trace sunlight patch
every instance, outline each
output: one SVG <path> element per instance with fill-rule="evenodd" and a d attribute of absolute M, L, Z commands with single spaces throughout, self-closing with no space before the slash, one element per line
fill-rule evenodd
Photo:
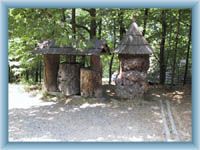
<path fill-rule="evenodd" d="M 85 103 L 81 105 L 80 108 L 85 108 L 90 107 L 94 108 L 92 107 L 96 107 L 100 106 L 105 107 L 106 105 L 102 103 L 88 104 L 90 103 Z"/>

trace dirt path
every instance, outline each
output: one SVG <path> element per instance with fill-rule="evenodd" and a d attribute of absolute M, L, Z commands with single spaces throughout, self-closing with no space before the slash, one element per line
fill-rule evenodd
<path fill-rule="evenodd" d="M 167 104 L 161 104 L 161 100 L 153 98 L 143 100 L 127 101 L 119 101 L 111 98 L 110 101 L 94 99 L 85 99 L 77 96 L 72 99 L 67 99 L 66 103 L 46 102 L 40 100 L 40 95 L 31 97 L 31 93 L 25 93 L 21 85 L 9 85 L 9 141 L 167 141 L 174 140 L 170 132 L 170 126 L 167 132 L 166 127 L 170 121 L 170 118 L 163 115 L 163 112 L 167 112 Z M 178 120 L 174 118 L 174 111 L 171 111 L 174 122 L 177 132 L 183 131 L 185 134 L 185 130 L 180 129 L 176 122 Z M 185 138 L 175 139 L 177 140 L 191 140 L 191 135 Z M 165 136 L 168 131 L 170 136 L 170 137 Z"/>

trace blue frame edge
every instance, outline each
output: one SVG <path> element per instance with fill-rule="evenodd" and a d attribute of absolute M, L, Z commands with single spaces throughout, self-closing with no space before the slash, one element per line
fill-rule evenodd
<path fill-rule="evenodd" d="M 7 122 L 8 114 L 8 92 L 8 70 L 7 72 L 8 66 L 8 55 L 7 51 L 8 47 L 7 32 L 8 31 L 7 26 L 7 7 L 2 3 L 0 3 L 0 14 L 1 18 L 0 25 L 0 65 L 0 74 L 1 72 L 0 79 L 0 116 L 0 123 L 1 121 L 0 128 L 1 135 L 0 140 L 0 147 L 2 148 L 6 145 L 8 144 L 8 120 Z"/>
<path fill-rule="evenodd" d="M 200 28 L 199 30 L 200 24 L 200 5 L 198 2 L 192 9 L 192 50 L 193 48 L 192 57 L 192 128 L 192 140 L 194 145 L 199 149 L 199 137 L 200 133 L 199 126 L 200 125 L 199 120 L 199 108 L 198 108 L 200 104 L 199 101 L 200 95 L 199 88 L 200 82 L 199 78 L 200 74 L 198 67 L 198 66 L 200 63 L 200 58 L 199 60 L 200 53 L 199 51 L 200 45 L 199 41 L 200 37 Z"/>

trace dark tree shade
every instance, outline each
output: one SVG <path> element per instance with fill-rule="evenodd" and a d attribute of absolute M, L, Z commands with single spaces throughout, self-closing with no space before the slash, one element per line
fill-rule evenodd
<path fill-rule="evenodd" d="M 188 45 L 187 49 L 186 62 L 185 69 L 184 78 L 183 85 L 187 84 L 186 83 L 188 69 L 189 55 L 190 51 L 191 39 L 191 35 L 192 25 L 190 20 L 190 24 L 188 38 Z"/>
<path fill-rule="evenodd" d="M 174 80 L 176 68 L 177 57 L 176 59 L 177 55 L 177 51 L 179 38 L 180 26 L 181 12 L 181 10 L 179 10 L 178 13 L 177 28 L 175 39 L 174 55 L 173 60 L 172 72 L 171 83 L 171 88 L 174 84 Z"/>
<path fill-rule="evenodd" d="M 160 66 L 160 84 L 164 84 L 165 82 L 165 74 L 166 70 L 165 61 L 165 44 L 166 28 L 167 24 L 166 23 L 166 10 L 162 10 L 162 15 L 161 13 L 162 21 L 162 36 L 160 46 L 160 60 L 159 58 Z"/>

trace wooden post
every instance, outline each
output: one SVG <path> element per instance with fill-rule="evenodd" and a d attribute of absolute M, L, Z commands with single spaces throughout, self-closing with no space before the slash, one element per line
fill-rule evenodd
<path fill-rule="evenodd" d="M 91 69 L 95 72 L 96 76 L 95 80 L 100 84 L 102 84 L 102 65 L 101 60 L 99 55 L 92 55 L 90 61 L 91 65 Z"/>
<path fill-rule="evenodd" d="M 97 97 L 102 97 L 102 65 L 101 60 L 99 55 L 92 55 L 90 60 L 91 66 L 91 68 L 93 72 L 93 80 L 92 80 L 94 87 L 94 96 Z"/>
<path fill-rule="evenodd" d="M 45 90 L 48 92 L 54 92 L 58 91 L 57 80 L 58 71 L 59 67 L 60 56 L 58 55 L 57 55 L 48 54 L 44 55 L 44 80 Z"/>
<path fill-rule="evenodd" d="M 91 69 L 99 73 L 102 78 L 102 67 L 101 60 L 99 55 L 92 55 L 90 61 L 91 65 Z"/>

